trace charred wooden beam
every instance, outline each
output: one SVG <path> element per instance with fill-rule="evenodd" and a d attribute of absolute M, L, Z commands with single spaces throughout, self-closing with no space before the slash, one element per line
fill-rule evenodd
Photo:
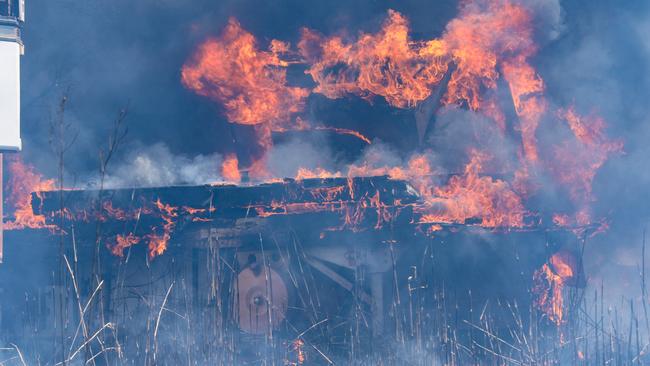
<path fill-rule="evenodd" d="M 240 246 L 248 240 L 256 240 L 261 235 L 281 235 L 289 229 L 302 231 L 306 238 L 330 230 L 344 230 L 361 231 L 369 229 L 378 229 L 389 222 L 408 224 L 412 219 L 411 205 L 419 201 L 418 195 L 406 182 L 382 176 L 358 178 L 331 178 L 298 180 L 288 179 L 281 182 L 269 183 L 253 186 L 213 185 L 85 191 L 75 190 L 64 192 L 64 206 L 61 210 L 58 193 L 50 192 L 35 193 L 32 197 L 32 205 L 35 214 L 44 216 L 47 224 L 58 225 L 60 215 L 73 222 L 77 230 L 83 231 L 85 226 L 89 235 L 93 233 L 97 222 L 101 222 L 104 234 L 130 232 L 137 227 L 143 230 L 153 227 L 159 227 L 173 221 L 174 233 L 191 232 L 199 234 L 193 237 L 204 241 L 218 237 L 222 245 Z"/>

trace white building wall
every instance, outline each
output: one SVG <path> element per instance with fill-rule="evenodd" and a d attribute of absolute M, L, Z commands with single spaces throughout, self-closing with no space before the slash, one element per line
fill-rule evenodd
<path fill-rule="evenodd" d="M 21 46 L 18 42 L 4 41 L 0 40 L 0 152 L 5 151 L 15 151 L 20 150 L 22 146 L 20 135 L 20 62 Z"/>

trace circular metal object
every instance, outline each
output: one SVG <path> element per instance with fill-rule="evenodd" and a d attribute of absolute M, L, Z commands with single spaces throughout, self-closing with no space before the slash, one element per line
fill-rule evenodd
<path fill-rule="evenodd" d="M 288 291 L 285 283 L 279 274 L 274 270 L 270 268 L 261 268 L 256 271 L 249 267 L 244 269 L 239 273 L 237 281 L 238 295 L 238 321 L 240 329 L 248 333 L 255 334 L 263 334 L 278 327 L 281 322 L 285 319 L 288 305 Z"/>

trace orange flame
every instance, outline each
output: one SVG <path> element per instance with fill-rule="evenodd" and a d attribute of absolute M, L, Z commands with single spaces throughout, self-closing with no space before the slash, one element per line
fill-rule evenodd
<path fill-rule="evenodd" d="M 441 41 L 415 42 L 410 39 L 408 23 L 405 17 L 392 9 L 378 34 L 362 34 L 355 43 L 347 43 L 340 37 L 326 38 L 308 29 L 303 29 L 301 40 L 298 46 L 300 53 L 310 66 L 307 72 L 318 85 L 313 91 L 331 98 L 339 98 L 348 93 L 355 94 L 367 99 L 375 95 L 384 97 L 391 105 L 402 108 L 411 107 L 428 97 L 432 91 L 432 87 L 441 81 L 447 70 L 446 46 Z"/>
<path fill-rule="evenodd" d="M 371 144 L 371 140 L 369 138 L 357 131 L 352 130 L 343 128 L 339 128 L 324 126 L 317 126 L 313 128 L 314 130 L 327 131 L 331 131 L 337 134 L 342 135 L 346 135 L 355 137 L 360 140 L 370 145 Z"/>
<path fill-rule="evenodd" d="M 470 162 L 466 165 L 464 174 L 452 176 L 446 186 L 434 188 L 432 196 L 428 197 L 421 222 L 426 223 L 464 223 L 469 219 L 480 219 L 483 227 L 523 227 L 526 211 L 520 197 L 515 193 L 507 182 L 487 176 L 481 176 L 484 162 L 489 158 L 486 154 L 475 151 L 470 151 L 471 157 Z"/>
<path fill-rule="evenodd" d="M 338 177 L 342 176 L 340 172 L 331 172 L 320 167 L 312 170 L 302 167 L 297 170 L 298 171 L 295 177 L 296 180 L 310 179 L 317 178 L 325 178 Z"/>
<path fill-rule="evenodd" d="M 582 207 L 590 201 L 590 187 L 596 172 L 613 152 L 620 151 L 623 144 L 606 140 L 602 132 L 604 121 L 596 119 L 588 124 L 570 109 L 559 113 L 568 123 L 576 139 L 555 148 L 555 156 L 541 158 L 537 142 L 537 130 L 549 106 L 544 94 L 544 82 L 530 62 L 538 48 L 534 41 L 532 15 L 524 5 L 510 0 L 475 0 L 461 2 L 458 16 L 449 22 L 440 38 L 425 40 L 411 39 L 408 21 L 401 13 L 390 10 L 380 30 L 375 33 L 363 33 L 354 39 L 337 36 L 328 37 L 304 28 L 295 52 L 289 44 L 274 40 L 267 51 L 258 50 L 254 37 L 232 19 L 220 37 L 205 42 L 183 69 L 183 82 L 189 88 L 223 104 L 231 122 L 257 125 L 259 145 L 266 152 L 272 145 L 270 132 L 292 129 L 330 129 L 338 133 L 351 134 L 370 144 L 370 139 L 352 130 L 327 127 L 310 127 L 298 116 L 291 122 L 292 117 L 303 110 L 305 99 L 310 93 L 319 93 L 329 98 L 337 98 L 352 94 L 370 101 L 376 96 L 384 98 L 390 105 L 400 108 L 412 108 L 429 97 L 435 88 L 448 78 L 441 101 L 448 105 L 461 105 L 492 118 L 502 132 L 506 131 L 506 119 L 495 93 L 501 79 L 508 85 L 518 122 L 514 127 L 521 135 L 520 167 L 515 169 L 515 180 L 511 183 L 493 179 L 493 184 L 513 186 L 496 190 L 509 193 L 503 200 L 519 208 L 511 192 L 527 197 L 536 187 L 530 180 L 530 173 L 538 171 L 538 163 L 541 159 L 569 190 Z M 306 73 L 317 83 L 312 90 L 288 86 L 286 80 L 286 66 L 297 62 L 307 65 Z M 379 166 L 349 167 L 349 175 L 359 175 L 363 171 L 370 173 L 381 171 L 394 177 L 414 176 L 407 167 L 386 169 Z M 252 163 L 249 176 L 254 179 L 268 179 L 273 177 L 266 168 L 266 160 L 263 156 Z M 323 172 L 301 170 L 298 177 L 324 176 Z M 492 224 L 512 222 L 522 224 L 518 218 L 492 219 Z M 433 191 L 434 187 L 430 185 L 422 191 Z"/>
<path fill-rule="evenodd" d="M 342 135 L 346 135 L 354 137 L 366 143 L 367 144 L 371 144 L 370 139 L 361 133 L 357 131 L 349 129 L 344 128 L 340 128 L 328 126 L 313 126 L 303 119 L 299 117 L 295 118 L 295 123 L 290 130 L 297 131 L 305 131 L 309 130 L 322 131 L 330 131 L 337 134 Z M 285 132 L 289 131 L 289 129 L 281 127 L 275 126 L 273 128 L 273 132 Z"/>
<path fill-rule="evenodd" d="M 124 250 L 145 240 L 148 241 L 149 258 L 151 259 L 165 252 L 169 241 L 176 225 L 176 221 L 180 214 L 189 215 L 194 222 L 207 222 L 211 219 L 200 216 L 217 211 L 214 207 L 210 208 L 196 208 L 185 206 L 179 208 L 163 203 L 159 199 L 153 202 L 153 207 L 147 207 L 141 208 L 138 212 L 128 213 L 121 209 L 115 208 L 109 203 L 104 205 L 104 209 L 108 217 L 118 220 L 128 220 L 137 219 L 140 214 L 144 213 L 158 217 L 163 221 L 162 226 L 155 226 L 151 228 L 151 233 L 143 236 L 138 236 L 133 233 L 123 234 L 116 235 L 113 241 L 108 241 L 106 245 L 109 250 L 116 256 L 123 257 Z"/>
<path fill-rule="evenodd" d="M 309 94 L 307 89 L 286 86 L 286 68 L 288 63 L 280 59 L 279 54 L 286 51 L 288 46 L 278 41 L 271 42 L 270 51 L 259 50 L 254 36 L 244 30 L 236 20 L 230 19 L 222 34 L 217 38 L 210 39 L 201 44 L 192 59 L 182 67 L 182 82 L 189 89 L 223 104 L 229 121 L 244 124 L 254 125 L 262 123 L 283 124 L 290 120 L 291 115 L 302 110 L 305 97 Z"/>
<path fill-rule="evenodd" d="M 586 225 L 592 221 L 589 204 L 594 200 L 591 187 L 597 172 L 611 155 L 622 151 L 623 143 L 606 138 L 604 121 L 598 117 L 582 117 L 571 108 L 554 113 L 566 122 L 571 135 L 554 147 L 552 155 L 537 146 L 537 131 L 550 105 L 544 96 L 545 84 L 529 60 L 538 52 L 533 40 L 532 15 L 518 2 L 507 0 L 475 0 L 461 2 L 458 17 L 450 21 L 440 39 L 412 40 L 406 16 L 391 10 L 378 33 L 361 33 L 357 38 L 329 37 L 304 28 L 297 48 L 273 39 L 266 50 L 261 49 L 254 36 L 232 18 L 219 36 L 205 41 L 182 68 L 182 82 L 188 88 L 223 105 L 226 116 L 230 122 L 255 126 L 258 146 L 265 152 L 272 147 L 271 133 L 292 130 L 328 130 L 353 136 L 369 144 L 372 140 L 356 131 L 337 127 L 311 126 L 299 117 L 310 93 L 319 93 L 330 99 L 352 94 L 370 101 L 377 96 L 396 108 L 411 108 L 428 98 L 436 87 L 443 86 L 442 104 L 459 105 L 492 118 L 504 134 L 507 130 L 505 114 L 496 97 L 500 80 L 508 87 L 517 118 L 514 128 L 521 136 L 521 147 L 518 152 L 520 166 L 514 168 L 514 179 L 498 179 L 488 175 L 485 166 L 490 160 L 490 154 L 476 150 L 469 151 L 469 161 L 462 172 L 443 182 L 439 173 L 425 155 L 415 155 L 402 166 L 380 166 L 372 161 L 335 171 L 299 169 L 296 179 L 384 175 L 409 181 L 424 201 L 416 207 L 417 222 L 431 224 L 430 230 L 438 229 L 442 223 L 477 223 L 486 227 L 524 227 L 527 212 L 523 201 L 535 187 L 529 180 L 540 169 L 547 169 L 568 191 L 576 207 L 576 213 L 555 215 L 552 220 L 557 226 Z M 362 217 L 364 208 L 377 209 L 377 229 L 392 219 L 394 212 L 384 205 L 378 195 L 355 197 L 354 186 L 349 184 L 351 200 L 344 202 L 340 188 L 315 192 L 317 202 L 292 203 L 274 202 L 268 207 L 254 207 L 260 216 L 320 211 L 338 211 L 344 215 L 344 227 L 354 227 Z M 9 228 L 45 227 L 45 217 L 32 215 L 31 193 L 55 188 L 53 181 L 44 181 L 30 168 L 19 164 L 12 174 L 18 181 L 9 183 L 15 214 L 15 220 L 8 223 Z M 147 240 L 150 258 L 165 252 L 179 214 L 193 213 L 158 201 L 151 208 L 163 221 L 162 226 L 139 238 L 133 233 L 116 237 L 111 249 L 118 255 L 139 241 Z M 220 172 L 226 181 L 241 182 L 241 170 L 254 180 L 273 180 L 265 154 L 254 158 L 249 166 L 241 169 L 237 155 L 225 156 Z M 316 85 L 312 90 L 287 84 L 287 69 L 291 63 L 303 63 Z M 135 215 L 115 208 L 108 201 L 100 215 L 127 220 Z M 553 283 L 561 270 L 552 261 L 536 275 Z"/>
<path fill-rule="evenodd" d="M 125 235 L 117 235 L 115 239 L 115 243 L 111 245 L 107 245 L 110 251 L 116 256 L 123 257 L 124 255 L 124 250 L 140 242 L 141 238 L 137 237 L 132 233 Z"/>
<path fill-rule="evenodd" d="M 507 182 L 487 176 L 482 176 L 483 164 L 490 158 L 487 154 L 472 150 L 470 154 L 470 162 L 466 165 L 464 174 L 452 176 L 446 185 L 440 186 L 436 184 L 436 176 L 426 156 L 422 155 L 414 155 L 409 161 L 406 167 L 372 167 L 371 163 L 363 165 L 351 165 L 347 173 L 348 177 L 387 175 L 394 179 L 408 180 L 418 192 L 423 200 L 422 204 L 415 208 L 420 215 L 419 223 L 465 223 L 471 219 L 478 219 L 481 226 L 492 228 L 501 227 L 526 227 L 524 222 L 527 212 L 520 197 Z M 330 172 L 320 168 L 315 170 L 299 169 L 296 179 L 342 176 L 341 172 Z M 375 197 L 369 201 L 381 210 L 379 199 Z"/>
<path fill-rule="evenodd" d="M 149 257 L 154 258 L 155 256 L 163 254 L 166 249 L 175 225 L 175 220 L 178 216 L 178 208 L 162 203 L 159 198 L 155 203 L 155 205 L 159 212 L 164 223 L 162 227 L 162 233 L 157 233 L 155 232 L 147 236 L 148 241 Z"/>
<path fill-rule="evenodd" d="M 299 366 L 304 364 L 306 360 L 306 355 L 303 349 L 305 344 L 303 340 L 298 338 L 295 341 L 291 342 L 290 349 L 293 354 L 293 360 L 285 359 L 285 365 L 290 366 Z"/>
<path fill-rule="evenodd" d="M 455 65 L 442 101 L 446 104 L 466 104 L 471 110 L 480 111 L 494 118 L 501 128 L 505 128 L 503 114 L 493 99 L 481 97 L 484 89 L 495 89 L 501 72 L 509 85 L 517 113 L 522 119 L 521 129 L 524 152 L 529 159 L 536 160 L 535 133 L 541 115 L 545 108 L 545 102 L 537 96 L 543 92 L 543 82 L 528 63 L 528 59 L 537 51 L 533 41 L 530 15 L 525 8 L 505 0 L 466 2 L 461 9 L 459 17 L 449 23 L 442 38 L 426 41 L 414 41 L 410 39 L 408 22 L 402 14 L 391 10 L 380 31 L 375 34 L 362 34 L 355 42 L 347 43 L 340 37 L 327 38 L 305 29 L 298 47 L 301 54 L 310 67 L 307 71 L 318 85 L 313 91 L 331 98 L 339 98 L 346 94 L 355 94 L 367 99 L 377 96 L 383 96 L 389 104 L 401 108 L 412 107 L 429 97 L 434 87 L 442 81 L 451 63 Z"/>
<path fill-rule="evenodd" d="M 239 169 L 238 159 L 235 154 L 231 154 L 226 156 L 222 164 L 221 169 L 221 174 L 223 178 L 227 181 L 232 182 L 241 182 L 241 175 Z"/>
<path fill-rule="evenodd" d="M 7 185 L 7 190 L 6 201 L 9 211 L 13 211 L 13 219 L 6 222 L 4 228 L 7 230 L 18 230 L 28 228 L 36 229 L 47 228 L 52 228 L 52 226 L 47 225 L 44 216 L 34 214 L 32 204 L 32 193 L 38 194 L 44 191 L 53 191 L 56 187 L 55 181 L 50 179 L 44 180 L 42 176 L 36 172 L 33 167 L 22 162 L 19 157 L 8 159 L 9 163 L 7 166 L 9 178 Z"/>
<path fill-rule="evenodd" d="M 117 235 L 114 242 L 108 242 L 107 246 L 114 255 L 121 257 L 124 255 L 124 250 L 144 240 L 147 240 L 148 246 L 148 254 L 150 259 L 162 254 L 166 251 L 170 239 L 176 224 L 176 220 L 179 214 L 179 208 L 163 203 L 159 199 L 154 202 L 154 206 L 156 211 L 163 223 L 161 227 L 152 227 L 150 233 L 142 237 L 137 236 L 133 233 L 129 233 L 125 235 Z M 128 217 L 119 214 L 122 210 L 112 210 L 107 213 L 119 213 L 114 218 L 119 219 Z M 184 208 L 186 212 L 190 213 L 199 211 L 189 208 Z"/>
<path fill-rule="evenodd" d="M 558 326 L 562 324 L 564 320 L 564 307 L 563 290 L 568 280 L 573 279 L 575 275 L 573 267 L 575 265 L 573 257 L 567 252 L 562 251 L 555 254 L 539 269 L 534 274 L 534 279 L 535 285 L 533 289 L 534 294 L 537 296 L 536 305 L 548 318 Z"/>

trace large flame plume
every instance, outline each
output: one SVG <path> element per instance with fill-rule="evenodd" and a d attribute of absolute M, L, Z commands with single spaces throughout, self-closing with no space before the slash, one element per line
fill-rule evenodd
<path fill-rule="evenodd" d="M 361 34 L 353 39 L 336 36 L 329 37 L 305 28 L 295 50 L 286 42 L 271 40 L 268 51 L 259 51 L 256 39 L 234 20 L 230 21 L 220 36 L 206 41 L 183 68 L 183 82 L 188 88 L 221 102 L 231 123 L 260 124 L 260 147 L 271 148 L 270 132 L 305 128 L 306 122 L 299 116 L 309 93 L 318 93 L 330 98 L 339 98 L 351 93 L 369 101 L 379 96 L 396 108 L 413 108 L 431 96 L 434 88 L 443 86 L 442 104 L 469 109 L 492 119 L 502 133 L 506 135 L 508 122 L 519 135 L 519 167 L 513 169 L 511 179 L 492 179 L 480 164 L 493 153 L 472 148 L 467 153 L 469 158 L 463 174 L 453 177 L 443 187 L 438 180 L 423 178 L 422 171 L 441 173 L 434 166 L 415 172 L 408 167 L 348 167 L 347 176 L 380 173 L 411 180 L 432 209 L 423 219 L 445 222 L 462 222 L 476 218 L 485 226 L 521 227 L 525 225 L 525 200 L 539 188 L 535 182 L 536 174 L 547 170 L 571 197 L 576 211 L 556 213 L 554 224 L 583 225 L 593 222 L 589 206 L 592 201 L 591 184 L 598 170 L 612 154 L 622 152 L 622 142 L 608 139 L 604 133 L 605 123 L 600 117 L 582 117 L 571 107 L 548 111 L 552 104 L 546 99 L 544 82 L 531 63 L 538 47 L 534 40 L 533 13 L 522 4 L 507 0 L 462 1 L 457 18 L 450 21 L 441 37 L 429 40 L 411 39 L 408 19 L 392 9 L 378 32 Z M 570 137 L 540 151 L 537 135 L 539 125 L 545 121 L 563 125 L 572 133 Z M 292 63 L 302 63 L 316 85 L 311 90 L 287 85 L 286 68 Z M 507 121 L 503 103 L 496 96 L 500 85 L 507 86 L 517 121 Z M 253 163 L 251 178 L 271 178 L 263 157 Z M 297 178 L 345 175 L 347 173 L 300 169 Z M 232 157 L 224 165 L 224 175 L 239 182 Z M 265 100 L 264 107 L 257 106 L 258 100 Z"/>
<path fill-rule="evenodd" d="M 309 93 L 307 89 L 288 86 L 286 80 L 286 69 L 288 62 L 281 59 L 280 55 L 288 50 L 288 45 L 278 41 L 272 42 L 269 51 L 260 50 L 254 36 L 243 29 L 235 19 L 231 19 L 219 38 L 211 39 L 202 44 L 192 60 L 182 69 L 182 82 L 189 88 L 222 104 L 230 121 L 243 124 L 254 125 L 265 123 L 281 126 L 290 121 L 291 115 L 302 110 L 304 100 Z"/>

